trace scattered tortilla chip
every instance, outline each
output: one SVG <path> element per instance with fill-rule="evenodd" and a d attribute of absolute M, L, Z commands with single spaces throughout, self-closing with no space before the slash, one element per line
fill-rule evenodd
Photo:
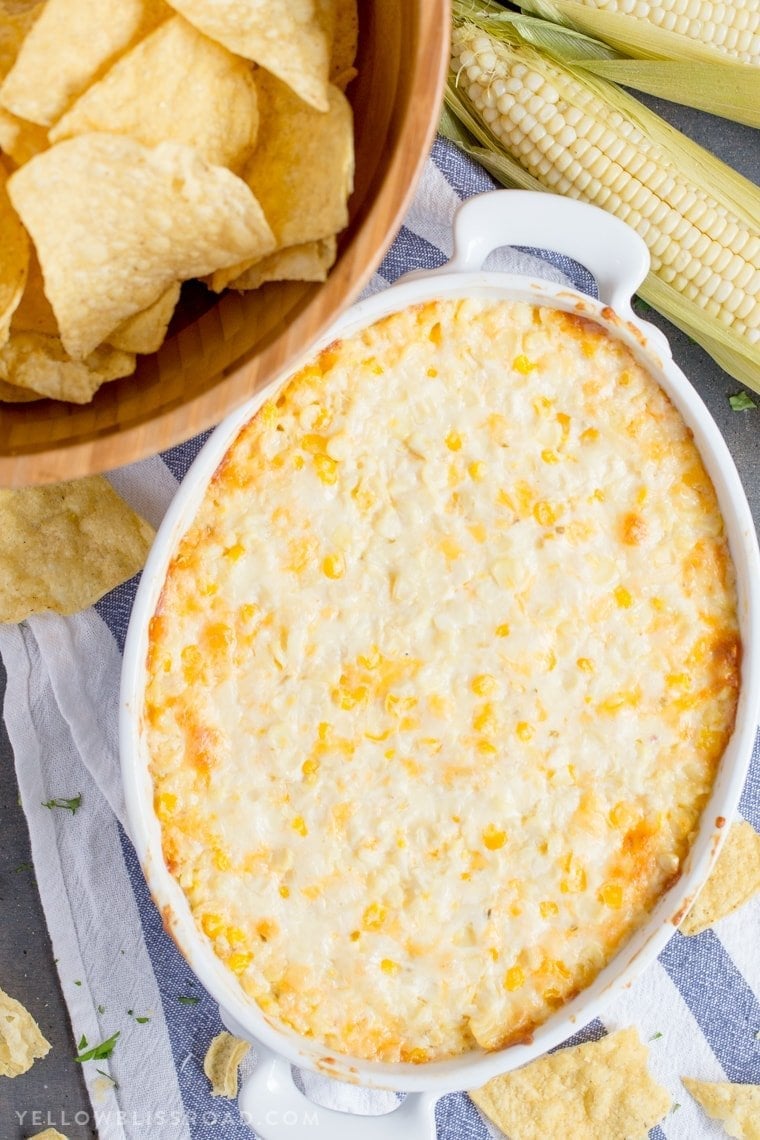
<path fill-rule="evenodd" d="M 68 616 L 85 608 L 118 585 L 132 577 L 142 567 L 155 532 L 117 494 L 104 477 L 96 476 L 53 485 L 0 491 L 0 621 L 17 623 L 34 613 L 50 611 Z"/>
<path fill-rule="evenodd" d="M 260 206 L 245 183 L 230 171 L 204 162 L 190 147 L 165 142 L 152 149 L 125 136 L 90 134 L 63 142 L 42 153 L 14 173 L 8 181 L 8 193 L 35 244 L 44 277 L 45 291 L 54 311 L 66 351 L 75 359 L 85 358 L 125 320 L 152 305 L 176 281 L 203 276 L 240 261 L 261 258 L 274 248 L 275 240 Z"/>
<path fill-rule="evenodd" d="M 0 258 L 0 346 L 7 340 L 12 316 L 21 299 L 26 281 L 29 258 L 29 241 L 19 218 L 12 206 L 7 189 L 9 177 L 5 168 L 0 160 L 0 250 L 2 254 Z"/>
<path fill-rule="evenodd" d="M 233 1099 L 237 1096 L 238 1086 L 238 1067 L 251 1048 L 249 1043 L 226 1032 L 222 1032 L 213 1039 L 204 1058 L 204 1071 L 212 1086 L 212 1095 Z"/>
<path fill-rule="evenodd" d="M 36 0 L 17 2 L 13 0 L 0 0 L 0 81 L 2 81 L 13 66 L 22 43 L 45 4 Z"/>
<path fill-rule="evenodd" d="M 358 45 L 358 34 L 359 24 L 356 0 L 336 0 L 336 10 L 329 79 L 330 83 L 343 90 L 357 74 L 355 63 Z"/>
<path fill-rule="evenodd" d="M 68 1140 L 65 1136 L 53 1128 L 48 1128 L 43 1132 L 35 1135 L 31 1140 Z"/>
<path fill-rule="evenodd" d="M 44 1057 L 52 1047 L 42 1034 L 36 1022 L 24 1006 L 0 989 L 0 1076 L 15 1077 L 27 1072 L 31 1067 L 35 1059 Z"/>
<path fill-rule="evenodd" d="M 49 146 L 49 142 L 46 129 L 37 125 L 21 119 L 0 106 L 0 150 L 10 158 L 19 167 Z"/>
<path fill-rule="evenodd" d="M 45 126 L 52 125 L 74 100 L 124 52 L 167 17 L 169 10 L 162 0 L 48 0 L 23 42 L 13 65 L 0 88 L 0 103 L 17 116 Z"/>
<path fill-rule="evenodd" d="M 244 171 L 244 178 L 261 204 L 281 249 L 337 234 L 348 224 L 347 202 L 353 187 L 354 159 L 352 110 L 345 96 L 333 86 L 328 91 L 329 109 L 324 113 L 317 112 L 301 103 L 286 86 L 264 71 L 258 71 L 255 76 L 259 92 L 260 131 L 256 149 Z"/>
<path fill-rule="evenodd" d="M 658 1123 L 670 1109 L 670 1096 L 651 1078 L 647 1065 L 648 1050 L 641 1042 L 635 1028 L 626 1028 L 599 1040 L 547 1055 L 519 1070 L 494 1079 L 482 1088 L 469 1094 L 477 1106 L 512 1140 L 545 1140 L 549 1138 L 570 1137 L 574 1140 L 646 1140 L 648 1130 Z"/>
<path fill-rule="evenodd" d="M 760 836 L 747 821 L 732 824 L 717 861 L 706 883 L 680 927 L 681 933 L 688 935 L 696 935 L 740 907 L 760 890 Z"/>
<path fill-rule="evenodd" d="M 29 389 L 18 387 L 16 385 L 0 380 L 0 402 L 5 403 L 26 403 L 35 401 L 43 398 L 40 394 Z"/>
<path fill-rule="evenodd" d="M 165 140 L 191 145 L 208 163 L 239 169 L 254 145 L 258 126 L 257 95 L 250 64 L 202 34 L 178 15 L 161 24 L 154 32 L 121 58 L 97 84 L 87 90 L 49 133 L 51 143 L 93 131 L 128 135 L 151 147 Z"/>
<path fill-rule="evenodd" d="M 109 344 L 126 352 L 145 354 L 157 351 L 163 343 L 169 323 L 174 312 L 180 293 L 180 283 L 174 283 L 158 299 L 154 304 L 121 324 L 109 337 Z"/>
<path fill-rule="evenodd" d="M 742 1140 L 760 1140 L 760 1086 L 756 1085 L 733 1084 L 729 1082 L 704 1082 L 682 1077 L 682 1082 L 689 1092 L 709 1116 L 721 1123 L 727 1135 Z"/>
<path fill-rule="evenodd" d="M 32 245 L 30 252 L 26 284 L 20 301 L 11 319 L 11 329 L 16 330 L 41 333 L 51 336 L 58 337 L 59 332 L 54 313 L 44 292 L 44 284 L 41 271 L 35 250 Z"/>
<path fill-rule="evenodd" d="M 241 291 L 253 290 L 268 282 L 286 280 L 314 281 L 319 282 L 326 280 L 328 271 L 335 261 L 337 246 L 336 237 L 329 237 L 318 241 L 305 243 L 277 251 L 256 263 L 239 276 L 228 283 L 231 288 Z M 221 270 L 218 274 L 228 274 L 230 270 Z"/>
<path fill-rule="evenodd" d="M 88 403 L 103 383 L 129 375 L 135 370 L 136 363 L 134 355 L 106 345 L 99 346 L 82 361 L 74 361 L 66 352 L 59 337 L 33 332 L 11 330 L 10 338 L 0 350 L 0 379 L 41 396 L 81 404 Z"/>
<path fill-rule="evenodd" d="M 335 0 L 313 0 L 309 3 L 293 3 L 288 0 L 168 0 L 173 7 L 204 34 L 222 44 L 235 54 L 255 62 L 277 76 L 303 100 L 315 108 L 324 111 L 328 108 L 327 88 L 335 11 Z"/>

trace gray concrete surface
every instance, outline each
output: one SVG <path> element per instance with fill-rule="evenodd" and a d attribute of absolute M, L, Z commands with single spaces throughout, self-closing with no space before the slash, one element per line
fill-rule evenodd
<path fill-rule="evenodd" d="M 0 1140 L 23 1140 L 48 1126 L 47 1112 L 51 1112 L 51 1121 L 71 1140 L 82 1140 L 95 1134 L 88 1126 L 68 1122 L 87 1119 L 88 1106 L 78 1066 L 73 1063 L 74 1044 L 54 965 L 32 870 L 27 867 L 30 857 L 26 825 L 18 802 L 12 760 L 4 728 L 0 725 L 0 985 L 31 1008 L 53 1048 L 48 1057 L 36 1064 L 28 1074 L 11 1082 L 0 1077 Z M 727 398 L 742 387 L 721 371 L 700 348 L 654 313 L 645 314 L 670 336 L 674 357 L 708 405 L 731 450 L 750 501 L 756 525 L 760 528 L 760 409 L 732 412 Z M 647 102 L 676 125 L 756 183 L 760 183 L 760 132 L 650 98 Z M 31 1113 L 42 1113 L 37 1127 Z"/>

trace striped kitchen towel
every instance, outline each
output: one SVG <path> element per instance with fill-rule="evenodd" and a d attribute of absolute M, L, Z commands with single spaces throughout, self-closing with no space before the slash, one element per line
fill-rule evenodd
<path fill-rule="evenodd" d="M 149 895 L 128 836 L 118 767 L 117 708 L 121 654 L 137 582 L 133 579 L 75 618 L 37 617 L 18 627 L 0 627 L 0 648 L 8 675 L 4 715 L 14 751 L 21 796 L 29 823 L 36 874 L 75 1038 L 95 1043 L 120 1033 L 110 1060 L 84 1064 L 94 1123 L 102 1140 L 250 1140 L 252 1130 L 241 1121 L 234 1101 L 212 1098 L 201 1065 L 209 1042 L 221 1029 L 217 1007 L 193 977 L 162 925 Z M 633 1024 L 650 1047 L 652 1072 L 679 1105 L 651 1135 L 686 1140 L 722 1135 L 700 1112 L 680 1084 L 680 1076 L 760 1083 L 760 898 L 694 939 L 676 934 L 655 965 L 578 1038 L 600 1037 L 609 1029 Z M 371 284 L 374 292 L 410 270 L 438 267 L 451 253 L 451 218 L 461 198 L 493 187 L 485 173 L 438 139 L 405 223 Z M 205 437 L 111 474 L 114 487 L 156 526 Z M 437 1103 L 439 1140 L 480 1140 L 494 1135 L 464 1093 L 452 1093 Z M 317 1102 L 367 1112 L 384 1111 L 396 1104 L 395 1094 L 373 1094 L 306 1075 L 303 1084 Z M 531 252 L 500 251 L 502 267 L 518 267 L 592 291 L 594 283 L 584 269 L 556 255 L 537 261 Z M 741 802 L 741 814 L 760 830 L 760 749 L 756 748 L 752 772 Z M 77 814 L 41 808 L 45 800 L 82 795 Z"/>

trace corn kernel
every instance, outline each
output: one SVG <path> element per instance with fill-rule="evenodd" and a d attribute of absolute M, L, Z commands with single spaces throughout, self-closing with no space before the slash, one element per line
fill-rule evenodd
<path fill-rule="evenodd" d="M 327 442 L 326 437 L 319 434 L 315 434 L 311 433 L 303 436 L 300 442 L 301 449 L 309 453 L 315 455 L 324 454 Z"/>
<path fill-rule="evenodd" d="M 428 1059 L 429 1054 L 425 1049 L 419 1048 L 414 1048 L 409 1050 L 405 1058 L 408 1063 L 419 1064 L 425 1063 Z"/>
<path fill-rule="evenodd" d="M 548 448 L 541 451 L 541 458 L 544 463 L 549 464 L 556 464 L 560 462 L 560 458 L 556 451 Z"/>
<path fill-rule="evenodd" d="M 219 915 L 212 913 L 207 913 L 202 916 L 201 923 L 202 928 L 205 934 L 212 940 L 220 934 L 224 927 L 224 923 Z"/>
<path fill-rule="evenodd" d="M 332 726 L 329 722 L 320 722 L 318 725 L 318 737 L 321 742 L 326 741 Z"/>
<path fill-rule="evenodd" d="M 519 739 L 526 742 L 533 738 L 534 733 L 534 729 L 528 722 L 520 721 L 516 727 L 516 733 Z"/>
<path fill-rule="evenodd" d="M 487 536 L 487 530 L 483 523 L 476 523 L 469 526 L 468 529 L 473 538 L 479 543 L 485 543 Z"/>
<path fill-rule="evenodd" d="M 322 568 L 324 575 L 333 580 L 342 578 L 345 572 L 345 562 L 342 554 L 332 554 L 325 557 L 322 564 Z"/>
<path fill-rule="evenodd" d="M 489 824 L 483 832 L 481 837 L 486 848 L 490 850 L 497 850 L 502 848 L 507 842 L 507 835 L 505 831 L 496 828 L 493 824 Z"/>
<path fill-rule="evenodd" d="M 279 886 L 279 894 L 283 899 L 287 899 L 290 895 L 290 888 L 284 884 Z"/>
<path fill-rule="evenodd" d="M 249 966 L 252 960 L 252 954 L 243 952 L 235 952 L 228 957 L 227 961 L 227 965 L 234 973 L 239 974 L 243 973 Z"/>
<path fill-rule="evenodd" d="M 245 932 L 241 928 L 231 925 L 226 927 L 225 936 L 228 942 L 232 946 L 245 944 L 246 940 Z"/>
<path fill-rule="evenodd" d="M 476 694 L 482 696 L 493 694 L 498 686 L 495 677 L 490 674 L 481 674 L 474 677 L 471 684 L 472 691 Z"/>
<path fill-rule="evenodd" d="M 555 916 L 559 913 L 559 908 L 557 903 L 551 900 L 543 900 L 539 906 L 541 917 L 545 919 Z"/>
<path fill-rule="evenodd" d="M 593 663 L 590 658 L 583 657 L 579 657 L 576 662 L 577 667 L 581 670 L 588 673 L 592 673 L 596 670 Z"/>
<path fill-rule="evenodd" d="M 353 931 L 350 935 L 350 940 L 354 942 L 359 941 L 361 934 L 361 932 L 357 930 L 358 931 Z"/>
<path fill-rule="evenodd" d="M 299 470 L 303 469 L 305 465 L 305 461 L 301 455 L 296 453 L 293 457 L 293 465 L 294 469 Z"/>
<path fill-rule="evenodd" d="M 231 859 L 227 853 L 219 849 L 217 849 L 214 853 L 213 859 L 215 867 L 220 871 L 228 871 L 232 865 Z"/>
<path fill-rule="evenodd" d="M 483 739 L 479 739 L 476 746 L 478 752 L 482 755 L 497 755 L 497 749 L 490 741 Z"/>
<path fill-rule="evenodd" d="M 630 592 L 624 587 L 620 586 L 615 589 L 614 593 L 615 601 L 620 608 L 630 608 L 633 600 Z"/>
<path fill-rule="evenodd" d="M 160 820 L 166 820 L 174 811 L 177 805 L 177 796 L 172 793 L 165 792 L 160 794 L 156 797 L 155 806 L 156 814 Z"/>
<path fill-rule="evenodd" d="M 554 508 L 547 501 L 538 501 L 533 508 L 533 515 L 536 521 L 542 526 L 549 526 L 554 524 L 557 519 L 557 514 Z"/>
<path fill-rule="evenodd" d="M 622 906 L 623 898 L 623 890 L 620 884 L 608 882 L 602 885 L 598 893 L 598 899 L 604 905 L 612 909 L 618 909 Z"/>
<path fill-rule="evenodd" d="M 533 362 L 524 354 L 519 354 L 513 361 L 513 365 L 514 370 L 523 375 L 527 375 L 537 367 L 537 364 Z"/>
<path fill-rule="evenodd" d="M 314 782 L 317 774 L 320 768 L 320 762 L 314 759 L 307 759 L 302 766 L 302 773 L 308 782 Z"/>
<path fill-rule="evenodd" d="M 587 443 L 594 442 L 599 439 L 599 431 L 595 428 L 591 427 L 586 429 L 581 433 L 580 438 L 581 442 Z"/>
<path fill-rule="evenodd" d="M 447 448 L 452 451 L 457 451 L 461 449 L 462 445 L 462 439 L 460 434 L 452 429 L 445 437 L 445 443 Z"/>
<path fill-rule="evenodd" d="M 473 728 L 478 732 L 486 734 L 494 734 L 498 728 L 493 706 L 489 701 L 482 705 L 480 709 L 473 718 Z"/>
<path fill-rule="evenodd" d="M 388 974 L 394 974 L 398 972 L 400 968 L 398 963 L 390 959 L 386 958 L 381 960 L 380 966 L 382 971 Z"/>
<path fill-rule="evenodd" d="M 241 543 L 237 542 L 224 550 L 224 556 L 234 563 L 241 558 L 245 552 L 245 548 Z"/>
<path fill-rule="evenodd" d="M 253 603 L 247 603 L 240 606 L 238 613 L 240 620 L 246 622 L 252 621 L 259 614 L 259 606 Z"/>
<path fill-rule="evenodd" d="M 497 637 L 503 638 L 509 636 L 511 631 L 508 623 L 503 623 L 496 627 L 495 633 Z"/>
<path fill-rule="evenodd" d="M 666 683 L 670 688 L 689 689 L 691 686 L 691 679 L 689 675 L 684 673 L 671 673 L 666 676 Z"/>
<path fill-rule="evenodd" d="M 367 654 L 357 656 L 358 663 L 364 668 L 370 670 L 377 668 L 381 662 L 381 655 L 378 647 L 373 645 Z"/>
<path fill-rule="evenodd" d="M 584 868 L 573 859 L 572 856 L 568 856 L 564 864 L 564 868 L 567 876 L 560 881 L 560 889 L 562 893 L 580 893 L 586 890 L 587 884 L 587 876 Z"/>
<path fill-rule="evenodd" d="M 469 464 L 467 469 L 470 477 L 474 481 L 483 481 L 486 474 L 486 466 L 484 462 L 480 461 L 474 461 Z"/>
<path fill-rule="evenodd" d="M 391 714 L 398 715 L 403 712 L 408 712 L 415 708 L 417 704 L 417 698 L 413 697 L 403 697 L 392 693 L 388 693 L 385 699 L 384 706 L 386 711 Z"/>
<path fill-rule="evenodd" d="M 504 988 L 509 991 L 513 992 L 521 988 L 525 983 L 525 974 L 522 968 L 518 966 L 514 966 L 506 971 L 503 982 Z"/>
<path fill-rule="evenodd" d="M 327 455 L 315 455 L 314 464 L 315 470 L 319 479 L 326 485 L 333 485 L 337 482 L 338 476 L 338 464 L 336 460 Z"/>
<path fill-rule="evenodd" d="M 308 833 L 308 828 L 302 816 L 297 816 L 292 820 L 291 827 L 303 837 L 305 837 Z"/>
<path fill-rule="evenodd" d="M 362 924 L 365 930 L 370 930 L 375 931 L 381 928 L 387 916 L 387 909 L 379 903 L 372 903 L 365 909 L 362 920 Z"/>

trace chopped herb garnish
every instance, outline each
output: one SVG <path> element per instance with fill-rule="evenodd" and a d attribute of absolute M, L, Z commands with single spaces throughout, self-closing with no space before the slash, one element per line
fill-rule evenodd
<path fill-rule="evenodd" d="M 82 984 L 81 980 L 75 980 L 74 983 L 76 986 L 80 987 L 83 985 Z"/>
<path fill-rule="evenodd" d="M 19 873 L 33 870 L 33 864 L 30 862 L 23 862 L 14 868 L 15 873 Z"/>
<path fill-rule="evenodd" d="M 145 1024 L 150 1022 L 151 1018 L 146 1016 L 141 1017 L 136 1017 L 135 1019 L 136 1023 L 141 1024 Z"/>
<path fill-rule="evenodd" d="M 114 1035 L 92 1048 L 83 1053 L 81 1051 L 75 1059 L 77 1063 L 82 1063 L 86 1061 L 108 1059 L 113 1052 L 116 1042 L 120 1035 L 120 1031 L 117 1031 Z"/>
<path fill-rule="evenodd" d="M 671 1110 L 671 1114 L 675 1113 L 681 1107 L 680 1103 L 676 1102 L 672 1107 Z"/>
<path fill-rule="evenodd" d="M 134 1015 L 134 1011 L 131 1009 L 130 1008 L 127 1012 L 127 1015 L 131 1017 Z"/>
<path fill-rule="evenodd" d="M 41 804 L 48 809 L 63 809 L 70 810 L 74 815 L 82 802 L 82 793 L 70 799 L 60 798 L 55 798 Z"/>
<path fill-rule="evenodd" d="M 649 1042 L 657 1040 L 663 1037 L 663 1033 L 661 1031 L 657 1031 L 649 1038 Z"/>
<path fill-rule="evenodd" d="M 83 1034 L 77 1047 L 78 1052 L 82 1052 L 86 1048 L 88 1043 L 85 1035 Z"/>
<path fill-rule="evenodd" d="M 729 397 L 729 404 L 733 411 L 741 411 L 745 410 L 756 409 L 758 406 L 754 399 L 746 391 L 742 391 Z"/>
<path fill-rule="evenodd" d="M 178 997 L 178 1001 L 183 1004 L 188 1005 L 195 1005 L 200 1002 L 200 998 L 194 996 L 180 995 Z"/>
<path fill-rule="evenodd" d="M 109 1080 L 114 1088 L 118 1088 L 119 1087 L 118 1083 L 111 1075 L 100 1069 L 96 1069 L 96 1072 L 100 1075 Z"/>
<path fill-rule="evenodd" d="M 106 1006 L 102 1005 L 97 1005 L 97 1010 L 98 1014 L 102 1015 L 105 1011 Z"/>

